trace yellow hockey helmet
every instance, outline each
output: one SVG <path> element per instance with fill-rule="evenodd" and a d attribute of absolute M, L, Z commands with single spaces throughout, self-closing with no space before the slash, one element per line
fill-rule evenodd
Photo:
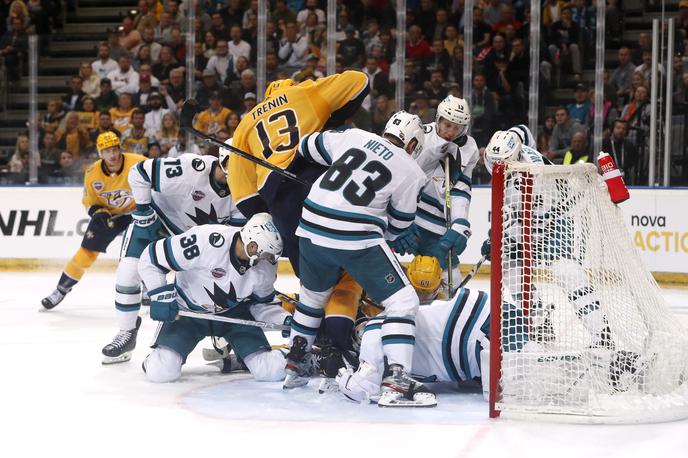
<path fill-rule="evenodd" d="M 110 131 L 106 131 L 98 135 L 96 143 L 97 149 L 100 154 L 104 150 L 117 146 L 118 148 L 120 145 L 120 140 L 118 136 L 114 132 Z"/>
<path fill-rule="evenodd" d="M 434 256 L 414 256 L 414 258 L 407 268 L 407 274 L 410 281 L 415 290 L 419 293 L 428 294 L 434 294 L 440 288 L 442 270 L 438 261 Z"/>
<path fill-rule="evenodd" d="M 291 79 L 284 79 L 280 80 L 277 80 L 270 83 L 266 89 L 265 94 L 266 99 L 270 97 L 274 93 L 278 90 L 281 90 L 288 87 L 296 85 L 295 81 Z"/>

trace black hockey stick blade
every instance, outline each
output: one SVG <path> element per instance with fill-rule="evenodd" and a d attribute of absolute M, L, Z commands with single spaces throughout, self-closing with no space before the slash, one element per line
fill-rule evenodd
<path fill-rule="evenodd" d="M 193 119 L 199 111 L 199 106 L 197 101 L 193 100 L 186 100 L 183 105 L 180 116 L 180 124 L 183 129 L 202 139 L 208 143 L 215 145 L 221 148 L 227 149 L 243 158 L 269 169 L 285 177 L 293 180 L 305 186 L 311 185 L 291 172 L 283 169 L 260 158 L 256 157 L 237 148 L 232 145 L 225 144 L 225 143 L 198 130 L 193 127 Z"/>

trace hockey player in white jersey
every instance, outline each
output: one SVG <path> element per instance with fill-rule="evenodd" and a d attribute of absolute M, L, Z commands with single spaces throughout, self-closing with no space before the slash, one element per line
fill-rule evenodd
<path fill-rule="evenodd" d="M 471 119 L 470 111 L 466 101 L 450 95 L 438 105 L 436 122 L 424 125 L 425 139 L 423 150 L 416 160 L 428 178 L 427 182 L 421 194 L 415 221 L 417 228 L 417 240 L 410 237 L 403 237 L 395 246 L 398 252 L 408 252 L 437 257 L 443 269 L 447 269 L 449 252 L 451 251 L 453 278 L 459 280 L 458 257 L 464 251 L 471 232 L 468 218 L 472 192 L 472 175 L 479 158 L 479 151 L 475 140 L 467 134 Z M 445 158 L 449 158 L 450 177 L 451 183 L 446 185 Z M 450 186 L 450 203 L 448 212 L 446 206 L 445 186 Z M 443 277 L 446 281 L 449 274 L 445 270 Z M 449 213 L 451 223 L 447 224 L 447 213 Z"/>
<path fill-rule="evenodd" d="M 110 344 L 103 348 L 104 364 L 116 363 L 129 360 L 136 343 L 136 331 L 141 323 L 138 317 L 141 293 L 139 276 L 137 270 L 138 259 L 142 251 L 150 242 L 166 236 L 180 234 L 194 226 L 212 223 L 228 224 L 240 228 L 246 221 L 234 203 L 228 189 L 225 168 L 228 154 L 224 151 L 219 160 L 213 157 L 188 154 L 175 158 L 163 158 L 151 159 L 141 162 L 129 172 L 129 181 L 136 204 L 136 210 L 133 214 L 133 222 L 125 233 L 117 273 L 115 303 L 118 323 L 120 331 Z"/>
<path fill-rule="evenodd" d="M 254 321 L 266 313 L 265 308 L 276 308 L 278 316 L 287 316 L 286 312 L 277 305 L 269 305 L 274 297 L 274 283 L 277 273 L 277 260 L 282 250 L 282 240 L 267 212 L 254 215 L 243 228 L 212 224 L 195 227 L 183 233 L 151 243 L 142 254 L 138 267 L 140 275 L 149 291 L 151 302 L 151 318 L 163 322 L 158 330 L 152 352 L 144 362 L 143 367 L 149 380 L 155 382 L 170 382 L 180 377 L 182 365 L 195 346 L 207 336 L 223 337 L 258 381 L 277 381 L 283 379 L 285 362 L 283 352 L 272 350 L 261 328 L 185 317 L 176 319 L 180 309 Z M 173 283 L 167 283 L 166 274 L 170 271 L 176 272 Z"/>
<path fill-rule="evenodd" d="M 416 332 L 413 359 L 413 378 L 441 382 L 470 380 L 482 376 L 483 392 L 487 392 L 489 369 L 484 376 L 480 368 L 488 366 L 489 349 L 490 309 L 486 292 L 462 288 L 449 300 L 434 300 L 440 287 L 441 269 L 435 257 L 416 256 L 407 269 L 408 278 L 418 294 L 421 303 L 416 318 Z M 356 401 L 377 400 L 380 396 L 380 383 L 384 366 L 384 357 L 380 326 L 385 317 L 380 315 L 367 320 L 360 343 L 359 366 L 357 370 L 341 369 L 337 379 L 340 392 L 349 399 Z"/>
<path fill-rule="evenodd" d="M 425 175 L 413 158 L 422 149 L 424 134 L 418 116 L 399 111 L 389 119 L 382 137 L 356 128 L 341 132 L 332 131 L 304 136 L 297 152 L 307 159 L 330 167 L 314 184 L 304 204 L 300 223 L 296 233 L 300 238 L 300 277 L 302 286 L 292 325 L 285 389 L 306 384 L 307 353 L 315 340 L 324 312 L 324 307 L 343 271 L 348 272 L 372 298 L 384 305 L 386 319 L 381 323 L 387 367 L 382 385 L 390 404 L 408 392 L 415 331 L 414 317 L 418 306 L 418 298 L 386 241 L 392 241 L 409 230 L 415 216 L 418 195 L 426 180 Z M 419 397 L 435 397 L 419 390 Z"/>

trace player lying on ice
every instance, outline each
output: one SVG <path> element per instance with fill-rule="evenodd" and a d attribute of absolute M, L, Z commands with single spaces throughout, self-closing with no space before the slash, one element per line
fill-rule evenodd
<path fill-rule="evenodd" d="M 282 241 L 268 213 L 257 213 L 241 229 L 213 224 L 195 227 L 183 233 L 151 243 L 142 253 L 139 264 L 139 273 L 148 290 L 151 301 L 150 318 L 161 321 L 154 344 L 154 350 L 144 361 L 143 368 L 149 380 L 155 382 L 169 382 L 180 378 L 182 366 L 187 357 L 200 341 L 209 336 L 221 337 L 226 340 L 257 381 L 278 381 L 285 377 L 285 358 L 280 351 L 272 349 L 260 327 L 215 322 L 186 317 L 177 318 L 180 308 L 234 318 L 253 320 L 258 316 L 265 319 L 265 313 L 274 308 L 278 317 L 286 315 L 282 307 L 269 305 L 274 297 L 274 283 L 277 273 L 277 260 L 282 251 Z M 175 281 L 167 284 L 166 273 L 170 271 L 175 271 Z"/>

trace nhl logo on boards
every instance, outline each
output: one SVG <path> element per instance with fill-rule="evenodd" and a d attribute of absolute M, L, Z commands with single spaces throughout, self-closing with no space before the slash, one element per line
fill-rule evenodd
<path fill-rule="evenodd" d="M 198 201 L 204 198 L 205 197 L 205 193 L 201 191 L 197 190 L 194 190 L 191 195 L 193 200 L 196 201 Z"/>
<path fill-rule="evenodd" d="M 226 274 L 226 270 L 221 268 L 215 268 L 211 270 L 211 273 L 214 278 L 219 278 L 217 279 L 224 277 Z"/>
<path fill-rule="evenodd" d="M 97 191 L 101 191 L 104 187 L 104 183 L 101 181 L 94 181 L 92 184 L 93 188 Z"/>
<path fill-rule="evenodd" d="M 204 170 L 205 168 L 205 162 L 202 160 L 197 158 L 192 160 L 192 166 L 194 170 L 199 171 L 199 172 Z"/>
<path fill-rule="evenodd" d="M 395 281 L 395 277 L 392 273 L 388 273 L 385 277 L 385 279 L 388 284 L 393 284 Z"/>
<path fill-rule="evenodd" d="M 215 232 L 214 232 L 209 235 L 209 243 L 214 247 L 220 248 L 225 242 L 225 239 L 223 235 L 219 233 Z"/>

